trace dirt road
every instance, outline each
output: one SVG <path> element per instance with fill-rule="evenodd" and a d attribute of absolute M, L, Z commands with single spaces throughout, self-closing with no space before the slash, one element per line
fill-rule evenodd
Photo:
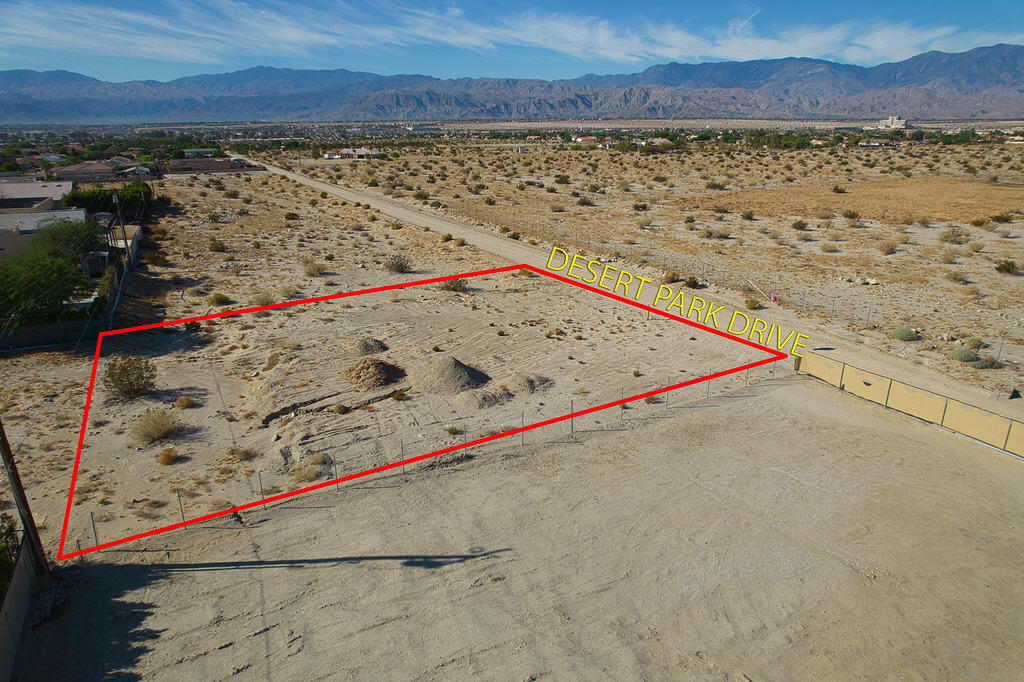
<path fill-rule="evenodd" d="M 924 389 L 946 395 L 1011 418 L 1024 419 L 1024 400 L 1008 401 L 979 387 L 951 381 L 948 376 L 898 357 L 884 354 L 873 348 L 865 348 L 862 334 L 822 325 L 808 315 L 773 306 L 759 314 L 765 319 L 811 334 L 808 348 L 864 369 L 881 373 Z M 512 263 L 526 263 L 539 267 L 545 267 L 551 245 L 531 246 L 521 241 L 503 237 L 491 231 L 429 212 L 372 192 L 334 185 L 260 161 L 246 158 L 251 163 L 262 165 L 268 170 L 318 190 L 349 201 L 367 204 L 396 219 L 464 239 L 470 244 Z M 708 292 L 720 303 L 727 303 L 737 310 L 744 310 L 743 296 L 739 292 L 717 287 L 712 282 Z M 660 283 L 662 273 L 630 264 L 629 271 Z M 646 287 L 639 301 L 652 306 L 656 287 Z M 873 336 L 884 338 L 880 333 Z"/>

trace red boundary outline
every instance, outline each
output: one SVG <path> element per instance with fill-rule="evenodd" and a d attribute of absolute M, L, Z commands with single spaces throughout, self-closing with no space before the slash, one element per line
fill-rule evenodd
<path fill-rule="evenodd" d="M 57 560 L 63 560 L 230 514 L 417 462 L 599 411 L 788 358 L 788 354 L 717 329 L 620 296 L 531 265 L 519 264 L 454 275 L 438 277 L 255 307 L 220 312 L 206 315 L 100 332 L 96 345 L 85 407 L 58 550 Z M 344 476 L 202 516 L 104 543 L 82 550 L 68 553 L 64 552 L 70 514 L 103 339 L 109 336 L 170 326 L 187 322 L 214 319 L 368 294 L 431 284 L 454 279 L 475 277 L 525 269 L 635 307 L 697 328 L 768 353 L 768 358 L 578 411 L 525 426 Z"/>

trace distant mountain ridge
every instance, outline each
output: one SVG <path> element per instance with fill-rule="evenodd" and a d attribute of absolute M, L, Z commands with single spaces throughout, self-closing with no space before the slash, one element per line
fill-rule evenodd
<path fill-rule="evenodd" d="M 296 70 L 261 66 L 230 73 L 191 76 L 163 82 L 149 80 L 111 83 L 68 71 L 0 70 L 0 123 L 102 123 L 262 121 L 384 121 L 500 119 L 730 117 L 747 118 L 871 118 L 895 114 L 914 119 L 1024 118 L 1024 46 L 1000 44 L 959 53 L 927 52 L 899 62 L 863 67 L 807 58 L 689 64 L 671 63 L 652 66 L 636 74 L 589 75 L 563 80 L 476 78 L 441 79 L 422 75 L 383 75 L 346 70 Z"/>

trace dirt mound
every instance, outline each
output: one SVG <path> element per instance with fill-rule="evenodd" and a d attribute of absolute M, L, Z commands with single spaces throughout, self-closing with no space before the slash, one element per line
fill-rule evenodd
<path fill-rule="evenodd" d="M 538 374 L 516 373 L 507 378 L 502 382 L 502 386 L 512 393 L 518 395 L 526 395 L 531 394 L 538 390 L 545 388 L 554 382 L 549 378 Z"/>
<path fill-rule="evenodd" d="M 383 352 L 389 349 L 382 341 L 368 337 L 362 337 L 347 344 L 347 348 L 352 354 L 361 356 L 366 355 L 370 355 Z"/>
<path fill-rule="evenodd" d="M 502 386 L 501 388 L 484 388 L 466 391 L 459 395 L 457 399 L 459 403 L 468 407 L 477 409 L 490 407 L 502 404 L 513 398 L 513 394 Z"/>
<path fill-rule="evenodd" d="M 445 355 L 427 362 L 415 370 L 412 377 L 413 384 L 420 391 L 435 393 L 452 394 L 479 387 L 490 381 L 490 377 L 481 371 L 469 366 L 450 356 Z"/>
<path fill-rule="evenodd" d="M 344 376 L 356 389 L 364 391 L 390 384 L 405 376 L 405 371 L 401 368 L 374 357 L 365 357 L 357 362 L 346 371 Z"/>

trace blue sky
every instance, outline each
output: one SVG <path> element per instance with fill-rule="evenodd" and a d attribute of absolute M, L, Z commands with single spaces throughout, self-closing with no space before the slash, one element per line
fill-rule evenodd
<path fill-rule="evenodd" d="M 618 1 L 506 3 L 465 1 L 428 4 L 385 0 L 371 3 L 336 0 L 232 0 L 110 1 L 78 0 L 2 0 L 0 7 L 0 69 L 65 69 L 108 80 L 170 79 L 186 75 L 232 71 L 258 65 L 297 68 L 344 68 L 385 74 L 416 73 L 445 77 L 569 78 L 588 73 L 627 73 L 669 61 L 692 62 L 806 56 L 864 65 L 898 60 L 932 49 L 954 52 L 1001 42 L 1024 44 L 1024 0 L 928 0 L 831 2 L 802 0 L 783 2 L 626 2 Z"/>

